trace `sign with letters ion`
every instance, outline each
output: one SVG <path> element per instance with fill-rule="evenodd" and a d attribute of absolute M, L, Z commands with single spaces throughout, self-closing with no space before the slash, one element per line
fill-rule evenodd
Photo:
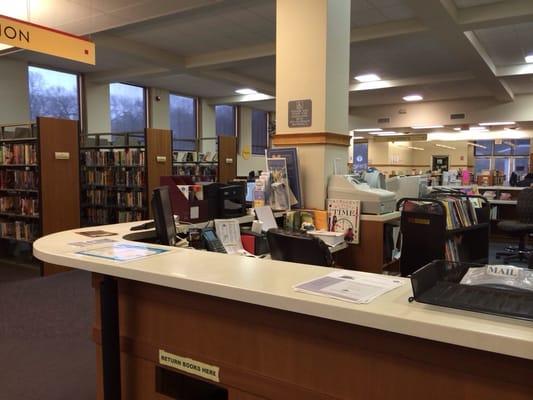
<path fill-rule="evenodd" d="M 9 17 L 0 15 L 0 43 L 16 47 L 30 50 L 88 64 L 95 65 L 95 43 L 70 34 Z"/>

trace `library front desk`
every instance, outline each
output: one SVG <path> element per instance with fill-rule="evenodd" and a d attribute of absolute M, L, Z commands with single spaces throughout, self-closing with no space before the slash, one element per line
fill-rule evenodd
<path fill-rule="evenodd" d="M 120 262 L 82 254 L 70 243 L 88 240 L 77 229 L 45 236 L 34 243 L 34 256 L 46 262 L 92 272 L 96 299 L 96 317 L 93 331 L 98 369 L 98 398 L 107 400 L 220 399 L 243 400 L 276 399 L 282 400 L 373 399 L 531 399 L 533 391 L 533 324 L 529 322 L 407 302 L 412 293 L 409 282 L 368 304 L 360 305 L 293 291 L 293 285 L 330 273 L 328 268 L 160 246 L 152 246 L 169 251 L 142 259 Z M 117 234 L 108 238 L 127 244 L 137 244 L 122 239 L 137 222 L 98 227 Z"/>

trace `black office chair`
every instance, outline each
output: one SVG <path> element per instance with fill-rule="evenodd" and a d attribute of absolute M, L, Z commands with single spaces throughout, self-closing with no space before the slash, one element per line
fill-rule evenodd
<path fill-rule="evenodd" d="M 267 233 L 267 238 L 270 250 L 271 258 L 277 260 L 321 266 L 330 267 L 334 267 L 334 262 L 330 251 L 327 245 L 319 238 L 303 233 L 278 229 L 270 229 Z"/>
<path fill-rule="evenodd" d="M 497 227 L 501 230 L 510 234 L 510 235 L 519 239 L 518 247 L 507 247 L 504 252 L 498 252 L 496 255 L 497 258 L 502 258 L 505 264 L 513 260 L 523 261 L 528 260 L 533 253 L 533 249 L 526 248 L 526 241 L 530 233 L 533 233 L 533 188 L 524 188 L 519 194 L 517 199 L 516 212 L 518 220 L 507 221 L 505 220 L 498 223 Z"/>

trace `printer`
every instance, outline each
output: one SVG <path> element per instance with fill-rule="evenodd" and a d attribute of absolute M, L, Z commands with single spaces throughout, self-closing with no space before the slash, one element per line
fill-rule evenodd
<path fill-rule="evenodd" d="M 396 204 L 395 193 L 382 189 L 372 188 L 365 182 L 354 175 L 332 175 L 329 180 L 328 185 L 328 199 L 337 199 L 360 200 L 362 207 L 362 213 L 367 214 L 383 214 L 395 211 Z"/>

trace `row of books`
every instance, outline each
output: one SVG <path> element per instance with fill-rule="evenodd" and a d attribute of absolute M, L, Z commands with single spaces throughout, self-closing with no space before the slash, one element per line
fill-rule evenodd
<path fill-rule="evenodd" d="M 32 170 L 28 171 L 18 170 L 0 170 L 0 189 L 28 189 L 37 190 L 39 186 L 39 174 Z"/>
<path fill-rule="evenodd" d="M 216 162 L 218 159 L 218 153 L 216 152 L 213 153 L 209 152 L 204 153 L 200 152 L 188 152 L 182 151 L 184 152 L 179 151 L 173 153 L 173 161 L 176 162 Z"/>
<path fill-rule="evenodd" d="M 144 194 L 142 191 L 130 192 L 120 192 L 112 193 L 106 190 L 91 190 L 85 190 L 86 201 L 85 202 L 90 205 L 102 206 L 106 205 L 128 207 L 143 207 L 144 199 Z"/>
<path fill-rule="evenodd" d="M 17 164 L 37 164 L 37 147 L 35 143 L 18 143 L 14 144 L 12 143 L 10 144 L 3 144 L 0 148 L 0 164 L 4 165 Z"/>
<path fill-rule="evenodd" d="M 217 167 L 213 165 L 200 165 L 182 165 L 174 166 L 173 172 L 175 175 L 199 177 L 213 177 L 214 180 L 216 180 L 217 172 Z"/>
<path fill-rule="evenodd" d="M 113 150 L 88 150 L 82 152 L 82 164 L 89 166 L 131 166 L 138 165 L 145 166 L 145 151 L 141 149 L 121 149 L 119 150 L 115 149 Z"/>
<path fill-rule="evenodd" d="M 446 241 L 445 246 L 445 258 L 447 261 L 456 262 L 460 262 L 461 260 L 460 256 L 459 255 L 459 243 L 456 242 L 457 239 L 450 239 Z"/>
<path fill-rule="evenodd" d="M 37 198 L 28 197 L 24 196 L 4 196 L 0 198 L 0 212 L 13 214 L 17 214 L 31 216 L 39 216 L 39 202 Z"/>
<path fill-rule="evenodd" d="M 473 201 L 456 197 L 443 197 L 445 198 L 440 198 L 446 210 L 446 223 L 447 229 L 454 229 L 466 227 L 469 227 L 478 223 L 478 221 Z"/>
<path fill-rule="evenodd" d="M 84 219 L 85 225 L 101 225 L 105 224 L 138 221 L 145 219 L 146 217 L 143 212 L 139 211 L 119 211 L 111 209 L 87 208 L 84 211 Z"/>
<path fill-rule="evenodd" d="M 22 221 L 4 221 L 0 221 L 0 236 L 3 238 L 9 238 L 18 240 L 33 241 L 39 236 L 39 225 L 36 223 L 30 223 Z"/>
<path fill-rule="evenodd" d="M 106 170 L 102 171 L 98 170 L 85 170 L 83 176 L 83 184 L 92 185 L 102 185 L 111 186 L 115 185 L 138 186 L 143 186 L 145 181 L 144 170 Z"/>

